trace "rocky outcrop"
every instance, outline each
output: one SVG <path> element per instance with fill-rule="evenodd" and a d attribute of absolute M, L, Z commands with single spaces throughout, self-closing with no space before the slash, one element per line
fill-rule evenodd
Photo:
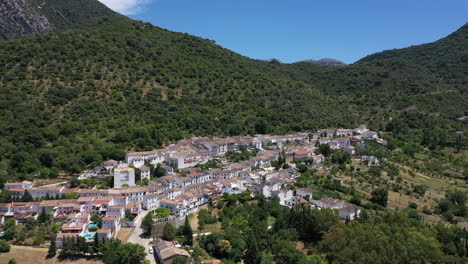
<path fill-rule="evenodd" d="M 23 0 L 0 0 L 0 39 L 10 39 L 24 36 L 40 34 L 41 33 L 52 31 L 55 27 L 49 22 L 48 18 L 41 14 L 28 3 Z"/>

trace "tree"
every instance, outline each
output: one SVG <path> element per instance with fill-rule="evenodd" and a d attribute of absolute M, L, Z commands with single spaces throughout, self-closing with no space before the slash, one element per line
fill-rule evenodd
<path fill-rule="evenodd" d="M 188 260 L 189 259 L 185 256 L 178 256 L 173 260 L 172 264 L 186 264 Z"/>
<path fill-rule="evenodd" d="M 148 212 L 143 219 L 141 225 L 144 231 L 144 234 L 148 236 L 151 235 L 153 228 L 154 223 L 153 222 L 154 215 L 152 212 Z"/>
<path fill-rule="evenodd" d="M 38 222 L 43 224 L 47 222 L 49 220 L 48 215 L 45 210 L 45 207 L 43 207 L 40 214 L 39 214 L 38 218 Z"/>
<path fill-rule="evenodd" d="M 388 206 L 387 205 L 388 199 L 388 190 L 383 188 L 376 188 L 378 189 L 374 189 L 371 194 L 372 196 L 371 201 L 384 207 Z"/>
<path fill-rule="evenodd" d="M 101 228 L 102 226 L 102 220 L 98 215 L 94 215 L 92 216 L 91 216 L 90 220 L 97 224 L 98 228 Z"/>
<path fill-rule="evenodd" d="M 55 256 L 56 254 L 56 250 L 57 252 L 55 238 L 54 236 L 51 240 L 50 245 L 48 251 L 47 257 L 50 258 Z"/>
<path fill-rule="evenodd" d="M 13 239 L 16 234 L 16 228 L 15 219 L 13 218 L 9 218 L 4 224 L 3 229 L 5 233 L 5 238 L 6 240 L 10 240 Z"/>
<path fill-rule="evenodd" d="M 154 168 L 152 174 L 155 178 L 159 178 L 160 177 L 165 176 L 165 170 L 159 162 Z"/>
<path fill-rule="evenodd" d="M 34 201 L 33 197 L 32 196 L 29 192 L 30 191 L 26 190 L 25 191 L 22 197 L 21 198 L 21 202 L 29 202 Z"/>
<path fill-rule="evenodd" d="M 462 134 L 461 132 L 457 132 L 456 137 L 456 148 L 458 153 L 460 152 L 463 147 L 463 139 Z"/>
<path fill-rule="evenodd" d="M 190 224 L 187 216 L 186 215 L 185 221 L 183 234 L 184 232 L 185 242 L 186 244 L 192 246 L 193 242 L 193 233 L 192 228 Z"/>
<path fill-rule="evenodd" d="M 103 260 L 105 264 L 126 264 L 130 263 L 135 264 L 142 264 L 146 257 L 146 253 L 144 247 L 138 244 L 128 243 L 123 244 L 118 240 L 116 241 L 106 241 L 106 245 L 104 247 L 104 252 Z"/>
<path fill-rule="evenodd" d="M 8 190 L 5 189 L 0 192 L 0 203 L 11 203 L 12 201 L 11 192 Z"/>
<path fill-rule="evenodd" d="M 399 213 L 391 213 L 383 216 L 374 216 L 370 223 L 361 223 L 356 221 L 346 224 L 338 224 L 328 233 L 324 237 L 319 246 L 320 251 L 325 254 L 330 263 L 373 263 L 377 264 L 392 263 L 398 264 L 413 263 L 464 263 L 455 261 L 448 261 L 441 250 L 441 246 L 436 237 L 436 233 L 419 223 L 412 224 L 414 221 Z"/>
<path fill-rule="evenodd" d="M 163 218 L 167 217 L 171 214 L 171 210 L 167 208 L 161 207 L 160 207 L 156 209 L 156 214 L 157 212 L 156 217 L 159 218 Z"/>
<path fill-rule="evenodd" d="M 163 228 L 163 233 L 162 237 L 165 241 L 166 240 L 170 241 L 175 239 L 177 230 L 176 229 L 171 223 L 166 223 Z"/>
<path fill-rule="evenodd" d="M 329 145 L 330 144 L 320 144 L 319 149 L 318 149 L 320 153 L 321 154 L 325 156 L 326 157 L 328 157 L 331 153 L 331 149 Z"/>
<path fill-rule="evenodd" d="M 10 246 L 8 242 L 4 240 L 0 240 L 0 252 L 2 253 L 9 252 L 10 250 Z"/>
<path fill-rule="evenodd" d="M 16 258 L 13 258 L 9 260 L 8 263 L 9 264 L 17 264 L 16 260 L 14 259 Z"/>

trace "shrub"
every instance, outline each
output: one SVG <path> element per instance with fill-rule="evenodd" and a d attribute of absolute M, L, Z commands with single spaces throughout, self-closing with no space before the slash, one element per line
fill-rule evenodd
<path fill-rule="evenodd" d="M 9 252 L 10 250 L 10 246 L 8 242 L 4 240 L 0 240 L 0 252 L 5 253 L 5 252 Z"/>

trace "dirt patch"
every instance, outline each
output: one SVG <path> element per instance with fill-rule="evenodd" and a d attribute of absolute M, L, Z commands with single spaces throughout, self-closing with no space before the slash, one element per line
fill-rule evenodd
<path fill-rule="evenodd" d="M 17 264 L 23 264 L 83 264 L 102 264 L 102 262 L 98 260 L 77 259 L 69 260 L 60 260 L 56 257 L 48 259 L 46 257 L 48 249 L 46 248 L 38 248 L 22 246 L 18 246 L 12 245 L 10 252 L 0 254 L 0 263 L 8 263 L 9 259 L 15 258 Z"/>
<path fill-rule="evenodd" d="M 136 228 L 121 228 L 118 233 L 117 235 L 117 239 L 122 240 L 120 241 L 126 242 L 129 238 L 131 234 L 134 230 Z"/>

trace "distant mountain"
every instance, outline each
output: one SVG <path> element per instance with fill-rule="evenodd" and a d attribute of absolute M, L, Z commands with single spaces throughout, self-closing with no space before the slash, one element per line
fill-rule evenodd
<path fill-rule="evenodd" d="M 310 63 L 322 66 L 342 66 L 347 65 L 347 64 L 341 61 L 334 59 L 329 58 L 325 58 L 318 60 L 304 60 L 292 63 L 285 63 L 278 59 L 274 58 L 270 59 L 262 59 L 258 61 L 260 61 L 267 62 L 275 64 L 286 64 L 305 63 Z"/>
<path fill-rule="evenodd" d="M 322 58 L 324 59 L 314 60 L 304 60 L 299 62 L 307 62 L 320 65 L 323 66 L 342 66 L 347 65 L 347 64 L 341 61 L 335 59 L 329 58 Z"/>
<path fill-rule="evenodd" d="M 66 29 L 86 23 L 99 17 L 117 15 L 117 14 L 99 2 L 94 0 L 0 0 L 0 39 L 11 39 L 31 35 L 35 35 L 59 29 Z"/>

